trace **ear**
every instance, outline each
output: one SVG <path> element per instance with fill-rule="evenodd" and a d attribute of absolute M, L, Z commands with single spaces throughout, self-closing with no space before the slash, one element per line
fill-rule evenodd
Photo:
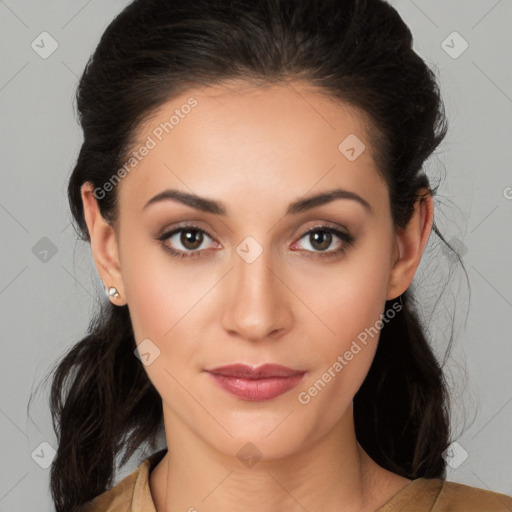
<path fill-rule="evenodd" d="M 91 248 L 96 269 L 107 291 L 110 287 L 114 287 L 118 290 L 119 297 L 109 297 L 112 302 L 116 305 L 126 305 L 119 258 L 118 244 L 114 227 L 102 217 L 94 192 L 94 186 L 89 182 L 82 184 L 81 190 L 81 194 L 84 210 L 84 215 L 88 231 Z"/>
<path fill-rule="evenodd" d="M 399 296 L 409 288 L 420 262 L 431 232 L 433 224 L 433 198 L 430 189 L 421 189 L 420 196 L 416 201 L 414 207 L 414 212 L 409 222 L 405 228 L 397 228 L 395 232 L 395 261 L 391 270 L 388 285 L 387 300 L 391 300 Z"/>

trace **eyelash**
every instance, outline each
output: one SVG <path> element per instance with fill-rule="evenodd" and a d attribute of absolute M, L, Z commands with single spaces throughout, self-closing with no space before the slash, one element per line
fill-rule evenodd
<path fill-rule="evenodd" d="M 333 234 L 339 238 L 343 243 L 338 249 L 327 251 L 306 251 L 316 253 L 313 258 L 319 257 L 322 258 L 332 257 L 343 254 L 355 241 L 354 237 L 347 233 L 327 225 L 319 225 L 312 228 L 303 233 L 298 239 L 299 240 L 312 233 L 321 231 Z M 190 224 L 166 232 L 156 239 L 161 243 L 163 248 L 172 256 L 179 259 L 195 257 L 200 257 L 203 250 L 187 251 L 179 251 L 168 246 L 164 242 L 174 235 L 183 231 L 197 231 L 207 235 L 209 238 L 213 239 L 213 236 L 204 229 Z"/>

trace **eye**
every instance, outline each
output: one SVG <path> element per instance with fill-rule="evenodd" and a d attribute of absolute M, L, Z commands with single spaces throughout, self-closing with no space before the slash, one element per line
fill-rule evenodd
<path fill-rule="evenodd" d="M 310 249 L 306 247 L 306 250 L 310 252 L 317 253 L 319 257 L 333 256 L 342 253 L 350 247 L 355 240 L 350 234 L 333 227 L 325 225 L 316 226 L 305 233 L 301 236 L 300 240 L 305 239 L 307 244 L 312 248 Z M 328 250 L 336 240 L 337 237 L 338 241 L 334 249 Z"/>
<path fill-rule="evenodd" d="M 194 257 L 202 255 L 200 253 L 208 247 L 203 246 L 207 239 L 213 240 L 210 234 L 203 229 L 193 225 L 186 225 L 172 230 L 161 235 L 158 239 L 166 250 L 172 255 L 178 258 Z"/>
<path fill-rule="evenodd" d="M 174 257 L 181 258 L 200 257 L 204 251 L 208 248 L 207 239 L 213 240 L 213 238 L 208 232 L 203 229 L 193 225 L 187 225 L 178 227 L 165 233 L 157 238 L 161 243 L 164 249 Z M 300 237 L 299 241 L 305 238 L 311 249 L 306 247 L 305 252 L 317 253 L 313 257 L 330 257 L 341 254 L 349 248 L 355 240 L 352 236 L 345 232 L 333 227 L 325 225 L 316 226 L 306 232 Z M 334 249 L 328 250 L 336 240 L 339 239 Z M 300 242 L 295 242 L 295 245 Z"/>

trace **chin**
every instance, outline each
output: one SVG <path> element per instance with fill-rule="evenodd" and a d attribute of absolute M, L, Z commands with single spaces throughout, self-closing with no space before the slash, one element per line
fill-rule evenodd
<path fill-rule="evenodd" d="M 277 413 L 273 412 L 271 416 L 267 416 L 263 413 L 259 413 L 255 417 L 242 420 L 240 412 L 230 421 L 224 420 L 223 425 L 232 437 L 223 431 L 223 435 L 213 437 L 208 436 L 203 439 L 215 449 L 229 456 L 236 456 L 243 464 L 245 458 L 264 461 L 269 461 L 287 458 L 299 452 L 309 444 L 313 443 L 321 434 L 320 429 L 314 429 L 306 420 L 296 418 L 296 412 L 289 413 L 293 410 L 289 407 Z"/>

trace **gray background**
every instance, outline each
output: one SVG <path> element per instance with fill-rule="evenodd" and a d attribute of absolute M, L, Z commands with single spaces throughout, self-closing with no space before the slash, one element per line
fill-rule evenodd
<path fill-rule="evenodd" d="M 102 292 L 86 245 L 75 241 L 66 198 L 67 180 L 80 147 L 81 135 L 74 116 L 73 96 L 79 74 L 111 18 L 127 4 L 127 0 L 7 0 L 0 1 L 2 62 L 0 73 L 2 184 L 0 198 L 0 218 L 3 244 L 0 284 L 0 309 L 2 316 L 2 336 L 0 426 L 2 452 L 0 482 L 0 511 L 51 510 L 48 485 L 51 446 L 57 447 L 47 405 L 47 388 L 39 385 L 55 361 L 83 334 Z M 512 5 L 511 0 L 396 0 L 392 2 L 413 32 L 416 50 L 438 73 L 450 123 L 449 135 L 427 168 L 434 181 L 445 173 L 436 202 L 436 220 L 445 235 L 460 251 L 469 274 L 471 300 L 462 274 L 453 263 L 451 254 L 431 242 L 415 281 L 438 355 L 445 350 L 450 308 L 456 300 L 454 349 L 445 367 L 453 396 L 454 438 L 458 442 L 446 456 L 449 463 L 448 479 L 512 495 L 512 389 L 510 376 L 512 315 L 511 234 L 512 207 L 511 138 L 512 87 L 510 62 Z M 52 40 L 41 32 L 48 32 L 59 46 L 47 59 L 38 54 L 51 49 Z M 137 466 L 135 458 L 119 474 L 117 481 Z M 442 301 L 434 311 L 431 306 L 447 281 Z M 26 405 L 32 392 L 34 396 L 29 418 Z"/>

